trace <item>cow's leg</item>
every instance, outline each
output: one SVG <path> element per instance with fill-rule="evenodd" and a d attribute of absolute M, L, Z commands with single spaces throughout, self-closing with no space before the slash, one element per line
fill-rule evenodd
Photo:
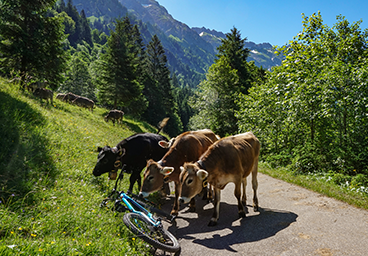
<path fill-rule="evenodd" d="M 203 193 L 202 196 L 202 200 L 207 200 L 208 198 L 208 186 L 204 186 L 206 187 L 203 187 L 202 192 Z"/>
<path fill-rule="evenodd" d="M 254 211 L 258 211 L 259 209 L 257 194 L 258 184 L 257 178 L 258 168 L 258 159 L 257 159 L 254 165 L 252 173 L 252 186 L 254 195 L 253 196 L 253 207 Z"/>
<path fill-rule="evenodd" d="M 180 206 L 179 202 L 179 198 L 181 193 L 181 187 L 179 182 L 175 182 L 175 198 L 172 211 L 171 210 L 171 215 L 173 215 L 177 216 L 178 214 L 179 206 Z"/>
<path fill-rule="evenodd" d="M 242 203 L 245 208 L 246 206 L 247 197 L 246 194 L 247 178 L 248 177 L 246 177 L 242 179 Z"/>
<path fill-rule="evenodd" d="M 168 182 L 164 182 L 164 183 L 160 191 L 161 196 L 164 197 L 169 196 L 171 192 L 170 191 L 169 183 Z"/>
<path fill-rule="evenodd" d="M 238 201 L 238 209 L 239 217 L 244 218 L 246 216 L 243 205 L 241 199 L 241 186 L 243 181 L 237 181 L 235 184 L 234 194 Z"/>
<path fill-rule="evenodd" d="M 196 212 L 196 208 L 195 199 L 194 197 L 190 200 L 189 205 L 189 212 Z"/>
<path fill-rule="evenodd" d="M 129 190 L 131 192 L 133 192 L 133 187 L 136 181 L 137 181 L 138 185 L 139 192 L 141 187 L 141 183 L 140 172 L 136 170 L 138 169 L 134 169 L 133 168 L 132 173 L 130 177 L 130 181 Z"/>
<path fill-rule="evenodd" d="M 217 188 L 214 188 L 214 212 L 212 217 L 208 225 L 209 226 L 214 226 L 216 225 L 219 218 L 220 203 L 221 197 L 221 190 Z"/>

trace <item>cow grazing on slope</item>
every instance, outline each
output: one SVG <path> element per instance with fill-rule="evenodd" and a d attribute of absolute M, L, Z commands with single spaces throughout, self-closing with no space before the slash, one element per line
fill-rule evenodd
<path fill-rule="evenodd" d="M 170 150 L 163 157 L 158 163 L 151 159 L 147 164 L 144 174 L 143 183 L 140 195 L 146 197 L 151 193 L 160 190 L 166 182 L 174 181 L 175 185 L 175 199 L 172 211 L 171 212 L 172 215 L 177 215 L 179 210 L 180 182 L 179 183 L 180 166 L 186 162 L 197 161 L 202 154 L 206 151 L 208 147 L 218 140 L 218 138 L 209 128 L 204 130 L 184 132 L 169 142 L 165 141 L 160 142 L 160 145 Z M 191 211 L 195 209 L 194 198 L 191 202 Z"/>
<path fill-rule="evenodd" d="M 66 102 L 72 103 L 70 102 L 74 101 L 76 98 L 81 97 L 77 95 L 69 92 L 70 93 L 65 94 L 62 100 Z"/>
<path fill-rule="evenodd" d="M 85 97 L 80 97 L 82 96 L 75 98 L 71 103 L 81 107 L 84 107 L 91 110 L 92 113 L 93 111 L 94 105 L 95 105 L 94 101 L 91 100 Z"/>
<path fill-rule="evenodd" d="M 182 186 L 180 202 L 187 203 L 197 194 L 202 190 L 202 184 L 208 183 L 214 187 L 215 196 L 214 197 L 214 213 L 208 226 L 212 226 L 216 225 L 219 217 L 220 197 L 221 190 L 230 182 L 236 183 L 234 193 L 238 201 L 238 212 L 240 217 L 245 217 L 244 207 L 246 207 L 246 190 L 247 176 L 252 172 L 252 185 L 254 194 L 253 199 L 253 206 L 255 211 L 258 211 L 258 204 L 257 191 L 258 183 L 257 179 L 258 165 L 258 161 L 260 150 L 260 144 L 255 135 L 251 132 L 241 134 L 227 137 L 220 140 L 213 144 L 200 158 L 196 163 L 185 163 L 181 170 L 180 179 Z M 243 194 L 241 199 L 241 191 Z"/>
<path fill-rule="evenodd" d="M 42 101 L 42 99 L 46 99 L 47 103 L 50 99 L 50 103 L 53 104 L 53 91 L 43 88 L 36 88 L 33 93 L 34 96 L 39 97 Z"/>
<path fill-rule="evenodd" d="M 124 113 L 123 111 L 117 110 L 110 110 L 110 111 L 104 118 L 104 119 L 107 123 L 110 119 L 112 121 L 115 126 L 115 121 L 116 119 L 118 123 L 121 123 L 123 119 Z"/>
<path fill-rule="evenodd" d="M 62 93 L 58 93 L 56 96 L 56 99 L 60 100 L 64 100 L 62 99 L 64 98 L 66 94 Z"/>
<path fill-rule="evenodd" d="M 93 171 L 93 176 L 99 176 L 104 173 L 109 173 L 109 179 L 116 180 L 118 170 L 125 164 L 125 170 L 129 173 L 131 173 L 130 180 L 129 191 L 133 191 L 133 184 L 137 181 L 139 190 L 141 187 L 141 178 L 140 173 L 146 165 L 148 159 L 153 159 L 158 160 L 162 158 L 168 150 L 159 146 L 159 141 L 168 141 L 163 135 L 148 133 L 139 133 L 131 136 L 121 141 L 113 148 L 106 146 L 103 148 L 98 148 L 99 154 L 97 163 Z"/>

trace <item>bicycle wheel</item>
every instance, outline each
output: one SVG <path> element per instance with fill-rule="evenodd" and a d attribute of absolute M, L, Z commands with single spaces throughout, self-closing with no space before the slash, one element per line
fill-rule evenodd
<path fill-rule="evenodd" d="M 152 245 L 154 248 L 163 250 L 169 252 L 177 252 L 180 248 L 179 242 L 177 240 L 174 235 L 173 235 L 168 231 L 162 227 L 156 227 L 152 225 L 149 221 L 145 219 L 145 217 L 135 213 L 129 212 L 123 216 L 123 221 L 126 226 L 135 234 L 146 242 Z"/>

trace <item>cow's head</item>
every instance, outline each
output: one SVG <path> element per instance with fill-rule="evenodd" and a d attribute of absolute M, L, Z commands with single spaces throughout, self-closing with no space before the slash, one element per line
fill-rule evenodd
<path fill-rule="evenodd" d="M 185 163 L 184 166 L 180 167 L 181 171 L 180 176 L 180 180 L 182 187 L 181 191 L 181 195 L 179 199 L 181 203 L 189 203 L 191 199 L 201 192 L 203 188 L 207 186 L 207 182 L 208 172 L 204 170 L 199 168 L 198 165 L 191 163 Z"/>
<path fill-rule="evenodd" d="M 117 176 L 118 169 L 122 166 L 121 160 L 125 153 L 125 149 L 123 148 L 119 150 L 118 148 L 114 147 L 112 148 L 108 146 L 103 147 L 105 148 L 98 148 L 99 153 L 98 155 L 98 159 L 95 167 L 93 171 L 93 175 L 95 176 L 99 176 L 103 174 L 108 172 L 109 173 L 109 177 L 111 180 L 115 180 Z"/>
<path fill-rule="evenodd" d="M 174 171 L 174 167 L 162 167 L 160 163 L 161 162 L 156 162 L 152 160 L 148 160 L 146 168 L 144 172 L 143 182 L 140 193 L 141 196 L 146 197 L 151 193 L 152 193 L 161 189 L 164 184 L 164 182 L 168 182 L 169 181 L 168 176 Z"/>

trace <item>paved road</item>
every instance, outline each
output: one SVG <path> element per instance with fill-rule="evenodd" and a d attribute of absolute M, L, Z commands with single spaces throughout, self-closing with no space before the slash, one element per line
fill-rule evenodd
<path fill-rule="evenodd" d="M 197 203 L 197 213 L 189 213 L 185 204 L 181 209 L 175 225 L 169 225 L 168 229 L 178 238 L 182 248 L 181 256 L 248 255 L 280 255 L 284 256 L 309 255 L 323 256 L 340 255 L 348 256 L 359 255 L 368 255 L 368 212 L 308 190 L 270 177 L 263 174 L 258 174 L 259 188 L 258 195 L 260 207 L 260 212 L 254 212 L 250 204 L 253 194 L 249 177 L 247 190 L 248 204 L 248 212 L 246 218 L 238 219 L 236 198 L 233 193 L 234 185 L 229 183 L 222 192 L 220 211 L 220 218 L 216 227 L 207 227 L 213 211 L 213 206 L 198 198 Z M 164 210 L 170 211 L 173 199 L 169 197 L 163 206 Z"/>

